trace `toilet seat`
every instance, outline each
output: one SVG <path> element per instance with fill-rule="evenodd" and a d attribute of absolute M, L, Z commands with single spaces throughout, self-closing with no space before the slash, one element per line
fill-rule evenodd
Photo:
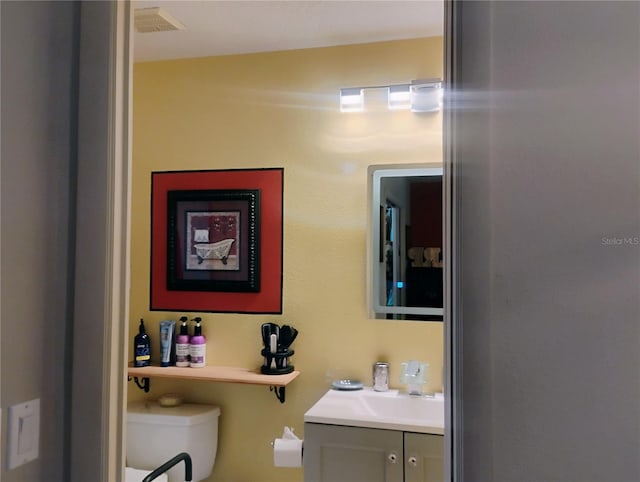
<path fill-rule="evenodd" d="M 147 470 L 142 470 L 129 467 L 125 467 L 125 478 L 124 482 L 142 482 L 143 480 L 151 471 Z M 168 478 L 166 474 L 163 474 L 153 480 L 160 482 L 168 482 Z"/>

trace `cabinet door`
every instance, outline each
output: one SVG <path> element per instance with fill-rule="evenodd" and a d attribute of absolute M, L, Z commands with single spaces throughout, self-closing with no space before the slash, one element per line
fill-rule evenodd
<path fill-rule="evenodd" d="M 404 452 L 405 482 L 443 482 L 444 478 L 444 436 L 436 435 L 404 432 Z"/>
<path fill-rule="evenodd" d="M 403 439 L 402 432 L 364 428 L 305 423 L 303 464 L 305 482 L 403 482 L 403 465 L 402 461 Z"/>

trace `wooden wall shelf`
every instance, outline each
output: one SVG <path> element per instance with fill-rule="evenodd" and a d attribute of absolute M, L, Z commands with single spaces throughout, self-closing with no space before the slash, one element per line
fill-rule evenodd
<path fill-rule="evenodd" d="M 197 380 L 215 382 L 236 383 L 269 386 L 271 390 L 276 392 L 276 397 L 284 404 L 285 387 L 299 375 L 300 371 L 294 371 L 290 373 L 281 375 L 265 375 L 260 373 L 259 369 L 251 369 L 235 367 L 215 366 L 207 366 L 199 368 L 181 367 L 172 366 L 168 367 L 153 366 L 143 367 L 134 367 L 130 365 L 127 372 L 129 379 L 133 378 L 137 386 L 144 390 L 149 391 L 149 378 L 167 378 L 189 380 Z"/>

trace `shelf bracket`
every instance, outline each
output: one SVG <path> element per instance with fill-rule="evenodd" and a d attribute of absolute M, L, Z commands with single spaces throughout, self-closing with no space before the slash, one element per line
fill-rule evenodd
<path fill-rule="evenodd" d="M 285 401 L 285 387 L 283 386 L 278 387 L 276 386 L 270 386 L 270 391 L 274 391 L 277 399 L 282 403 L 286 402 Z"/>
<path fill-rule="evenodd" d="M 141 383 L 139 378 L 138 377 L 134 377 L 128 376 L 127 381 L 131 381 L 133 379 L 136 385 L 146 393 L 148 393 L 150 389 L 150 378 L 148 377 L 143 377 L 142 379 L 142 383 Z"/>

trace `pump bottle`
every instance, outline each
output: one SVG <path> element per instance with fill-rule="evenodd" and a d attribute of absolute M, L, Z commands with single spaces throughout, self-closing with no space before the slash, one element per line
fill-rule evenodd
<path fill-rule="evenodd" d="M 139 332 L 134 339 L 134 354 L 133 363 L 134 367 L 140 367 L 149 366 L 151 362 L 151 347 L 150 338 L 145 329 L 143 319 L 140 318 Z"/>
<path fill-rule="evenodd" d="M 194 330 L 194 334 L 190 339 L 189 345 L 190 359 L 190 366 L 195 368 L 204 367 L 206 363 L 205 357 L 206 355 L 206 337 L 202 334 L 201 321 L 202 321 L 200 317 L 196 317 L 191 321 L 195 321 L 196 325 Z"/>
<path fill-rule="evenodd" d="M 190 367 L 190 338 L 188 332 L 188 328 L 187 324 L 188 318 L 184 316 L 180 318 L 181 326 L 180 331 L 176 338 L 176 367 Z"/>

